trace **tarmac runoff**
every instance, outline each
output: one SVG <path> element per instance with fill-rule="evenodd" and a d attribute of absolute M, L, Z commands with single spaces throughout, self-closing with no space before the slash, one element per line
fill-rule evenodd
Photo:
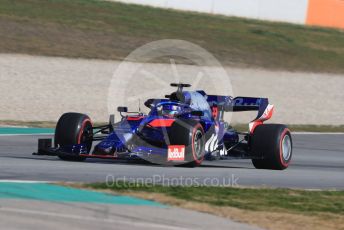
<path fill-rule="evenodd" d="M 340 75 L 297 72 L 273 71 L 263 69 L 223 67 L 230 77 L 233 93 L 229 92 L 228 85 L 212 83 L 212 78 L 205 74 L 200 78 L 198 73 L 219 70 L 193 65 L 176 65 L 156 63 L 125 63 L 129 70 L 135 72 L 134 76 L 130 76 L 125 72 L 116 76 L 117 81 L 128 85 L 124 91 L 117 88 L 114 96 L 111 111 L 108 111 L 108 98 L 109 86 L 117 68 L 122 62 L 115 61 L 36 56 L 13 54 L 0 54 L 0 98 L 7 98 L 0 101 L 0 117 L 4 120 L 18 120 L 33 121 L 46 120 L 55 121 L 66 111 L 87 113 L 94 122 L 103 122 L 108 120 L 108 113 L 115 113 L 117 119 L 119 115 L 115 110 L 116 106 L 127 106 L 132 110 L 137 109 L 139 98 L 142 102 L 146 99 L 160 97 L 173 91 L 169 84 L 180 79 L 187 83 L 192 83 L 195 89 L 202 89 L 211 94 L 230 94 L 234 96 L 252 96 L 269 98 L 270 103 L 274 104 L 276 109 L 271 121 L 274 123 L 291 124 L 296 122 L 301 124 L 338 125 L 344 124 L 344 107 L 340 106 L 344 99 L 343 87 L 344 83 L 344 77 Z M 230 123 L 247 123 L 258 114 L 254 112 L 234 113 Z M 149 112 L 143 105 L 142 112 Z M 219 82 L 224 82 L 229 79 L 225 78 Z M 177 80 L 176 71 L 180 74 Z"/>

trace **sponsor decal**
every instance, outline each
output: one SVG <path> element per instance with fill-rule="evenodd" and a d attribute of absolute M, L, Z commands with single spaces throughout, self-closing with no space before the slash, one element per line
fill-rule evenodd
<path fill-rule="evenodd" d="M 184 161 L 185 157 L 185 146 L 183 145 L 169 145 L 168 148 L 168 161 Z"/>
<path fill-rule="evenodd" d="M 261 118 L 259 119 L 264 120 L 262 119 L 267 120 L 271 118 L 273 113 L 274 107 L 273 105 L 269 104 L 265 110 Z"/>
<path fill-rule="evenodd" d="M 207 152 L 211 152 L 215 151 L 218 147 L 218 135 L 216 134 L 212 134 L 212 135 L 206 143 L 205 148 L 205 149 Z"/>
<path fill-rule="evenodd" d="M 227 150 L 224 144 L 223 147 L 220 151 L 220 156 L 224 156 L 227 155 Z"/>
<path fill-rule="evenodd" d="M 266 108 L 262 116 L 255 120 L 249 123 L 249 127 L 250 133 L 253 133 L 256 127 L 262 124 L 263 124 L 263 122 L 271 118 L 273 114 L 274 110 L 274 105 L 269 104 Z"/>
<path fill-rule="evenodd" d="M 236 97 L 234 100 L 234 105 L 237 106 L 259 106 L 261 103 L 261 98 L 248 98 L 240 97 Z"/>

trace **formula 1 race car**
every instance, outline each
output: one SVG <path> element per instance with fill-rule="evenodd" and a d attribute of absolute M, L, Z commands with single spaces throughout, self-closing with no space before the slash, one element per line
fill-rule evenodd
<path fill-rule="evenodd" d="M 54 139 L 54 146 L 52 146 L 52 139 L 39 139 L 38 144 L 38 152 L 34 155 L 49 155 L 58 156 L 61 160 L 76 161 L 81 161 L 91 157 L 96 158 L 136 160 L 142 160 L 160 164 L 182 165 L 192 167 L 199 166 L 203 160 L 238 159 L 251 159 L 254 166 L 259 169 L 269 169 L 282 170 L 287 168 L 291 160 L 292 154 L 292 139 L 290 131 L 285 125 L 277 124 L 262 124 L 272 117 L 274 106 L 270 105 L 267 98 L 239 97 L 234 98 L 230 96 L 208 95 L 203 91 L 188 91 L 182 90 L 190 84 L 174 83 L 170 86 L 177 87 L 176 91 L 162 99 L 149 99 L 144 104 L 151 110 L 147 115 L 140 112 L 129 112 L 127 107 L 117 107 L 122 119 L 115 124 L 114 115 L 110 115 L 110 122 L 104 126 L 93 127 L 93 123 L 87 115 L 76 113 L 66 113 L 62 115 L 57 124 Z M 224 112 L 258 111 L 257 117 L 249 123 L 249 131 L 242 133 L 235 130 L 224 120 Z"/>

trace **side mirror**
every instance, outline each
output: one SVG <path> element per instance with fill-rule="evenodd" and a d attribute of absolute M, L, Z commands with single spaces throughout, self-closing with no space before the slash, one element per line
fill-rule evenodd
<path fill-rule="evenodd" d="M 145 106 L 151 109 L 153 107 L 154 103 L 154 99 L 148 99 L 144 104 Z"/>
<path fill-rule="evenodd" d="M 204 112 L 202 111 L 193 111 L 192 110 L 191 115 L 196 116 L 200 116 L 198 117 L 204 116 Z"/>
<path fill-rule="evenodd" d="M 117 107 L 117 111 L 120 112 L 128 112 L 128 108 L 126 107 Z"/>

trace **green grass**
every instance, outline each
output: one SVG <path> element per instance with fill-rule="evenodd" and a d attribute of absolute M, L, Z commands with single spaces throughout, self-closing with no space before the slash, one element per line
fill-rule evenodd
<path fill-rule="evenodd" d="M 312 191 L 281 189 L 261 189 L 245 188 L 223 187 L 206 187 L 170 186 L 172 187 L 155 185 L 143 186 L 145 185 L 126 182 L 118 182 L 113 186 L 109 187 L 104 183 L 85 184 L 86 188 L 99 189 L 109 189 L 115 192 L 143 192 L 164 194 L 182 200 L 209 204 L 214 206 L 227 207 L 233 207 L 246 210 L 279 212 L 284 211 L 294 213 L 311 214 L 324 213 L 344 215 L 344 191 Z"/>
<path fill-rule="evenodd" d="M 344 73 L 344 32 L 337 30 L 302 26 L 283 23 L 276 23 L 213 15 L 157 9 L 143 6 L 131 5 L 103 1 L 87 0 L 0 0 L 0 52 L 72 57 L 111 59 L 122 60 L 134 49 L 149 42 L 161 39 L 183 39 L 199 45 L 203 47 L 213 54 L 225 65 L 249 66 L 276 69 L 340 73 Z M 166 61 L 162 59 L 157 61 Z"/>

